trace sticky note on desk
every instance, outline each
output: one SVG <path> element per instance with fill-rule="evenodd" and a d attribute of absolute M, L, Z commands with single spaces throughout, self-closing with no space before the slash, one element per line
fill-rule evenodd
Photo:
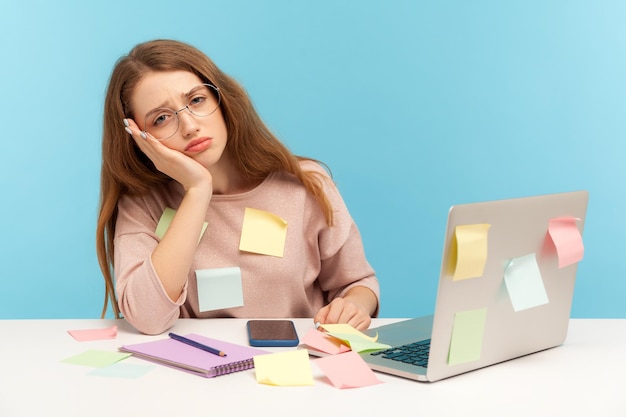
<path fill-rule="evenodd" d="M 283 257 L 287 230 L 287 221 L 276 215 L 266 211 L 250 208 L 245 209 L 239 249 L 242 251 L 278 257 Z"/>
<path fill-rule="evenodd" d="M 115 339 L 117 336 L 117 326 L 114 325 L 109 327 L 100 329 L 90 329 L 68 330 L 68 333 L 76 340 L 80 342 L 87 341 L 101 340 L 108 339 Z"/>
<path fill-rule="evenodd" d="M 564 217 L 560 218 L 555 218 L 550 220 L 548 230 L 557 251 L 559 269 L 578 262 L 582 260 L 584 255 L 584 247 L 582 237 L 576 223 L 581 219 L 569 217 Z"/>
<path fill-rule="evenodd" d="M 488 231 L 491 224 L 472 224 L 470 225 L 462 225 L 456 226 L 454 240 L 456 244 L 456 261 L 454 267 L 453 280 L 461 280 L 478 277 L 482 276 L 487 259 L 488 253 Z"/>
<path fill-rule="evenodd" d="M 535 253 L 512 259 L 505 268 L 504 275 L 504 279 L 507 290 L 515 312 L 531 308 L 548 303 L 549 301 L 544 285 L 540 269 L 537 263 Z"/>
<path fill-rule="evenodd" d="M 257 382 L 263 384 L 279 386 L 294 386 L 313 385 L 313 378 L 308 351 L 305 349 L 299 349 L 284 352 L 261 355 L 253 357 L 255 371 Z"/>
<path fill-rule="evenodd" d="M 378 350 L 391 348 L 391 346 L 377 342 L 378 335 L 374 337 L 368 336 L 347 324 L 322 324 L 320 327 L 324 329 L 329 335 L 334 337 L 343 341 L 348 345 L 349 345 L 351 350 L 357 352 L 361 352 L 369 350 Z"/>
<path fill-rule="evenodd" d="M 377 377 L 371 369 L 365 362 L 358 353 L 352 351 L 336 355 L 333 355 L 314 360 L 315 365 L 318 366 L 334 386 L 339 389 L 363 387 L 378 384 L 382 382 Z"/>
<path fill-rule="evenodd" d="M 301 339 L 301 343 L 306 346 L 318 351 L 333 355 L 350 351 L 349 346 L 342 341 L 323 332 L 313 328 L 308 331 Z"/>
<path fill-rule="evenodd" d="M 101 367 L 110 365 L 127 358 L 132 355 L 129 353 L 116 352 L 96 350 L 89 350 L 79 354 L 62 360 L 63 363 L 94 367 Z"/>
<path fill-rule="evenodd" d="M 481 356 L 485 325 L 487 312 L 486 308 L 478 309 L 460 312 L 455 314 L 452 334 L 448 359 L 448 365 L 456 365 L 479 360 Z"/>

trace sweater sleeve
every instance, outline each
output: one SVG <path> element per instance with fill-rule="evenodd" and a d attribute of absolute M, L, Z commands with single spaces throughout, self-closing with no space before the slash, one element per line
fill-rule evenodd
<path fill-rule="evenodd" d="M 181 307 L 187 297 L 187 284 L 178 300 L 172 301 L 166 293 L 155 271 L 151 261 L 151 255 L 158 242 L 155 230 L 161 213 L 157 218 L 142 198 L 124 196 L 119 200 L 114 247 L 114 265 L 116 281 L 116 288 L 120 310 L 128 322 L 139 331 L 148 334 L 159 334 L 171 327 L 179 316 Z"/>
<path fill-rule="evenodd" d="M 376 296 L 378 304 L 374 317 L 378 315 L 380 300 L 380 290 L 378 280 L 373 269 L 367 260 L 359 229 L 352 218 L 345 203 L 333 181 L 326 173 L 322 170 L 322 183 L 324 187 L 324 191 L 333 209 L 333 226 L 328 226 L 324 221 L 318 223 L 318 240 L 321 262 L 321 269 L 318 278 L 321 289 L 326 292 L 328 301 L 342 296 L 353 287 L 361 286 L 370 289 Z M 311 169 L 319 172 L 319 169 Z"/>

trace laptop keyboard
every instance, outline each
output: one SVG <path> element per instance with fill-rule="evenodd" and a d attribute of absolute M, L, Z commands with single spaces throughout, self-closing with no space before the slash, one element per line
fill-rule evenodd
<path fill-rule="evenodd" d="M 374 352 L 370 354 L 375 356 L 379 355 L 384 358 L 424 367 L 427 367 L 430 347 L 430 339 L 425 340 L 387 349 Z"/>

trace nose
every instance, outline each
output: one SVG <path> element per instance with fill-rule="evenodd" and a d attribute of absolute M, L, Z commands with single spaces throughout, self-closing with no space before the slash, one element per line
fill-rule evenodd
<path fill-rule="evenodd" d="M 185 106 L 176 113 L 178 120 L 180 130 L 183 137 L 187 137 L 192 134 L 198 130 L 198 126 L 197 119 L 187 106 Z"/>

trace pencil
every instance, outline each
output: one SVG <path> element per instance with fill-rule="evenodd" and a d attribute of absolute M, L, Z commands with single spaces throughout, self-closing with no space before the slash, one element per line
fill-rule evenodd
<path fill-rule="evenodd" d="M 169 337 L 173 339 L 191 346 L 205 351 L 223 357 L 228 356 L 224 352 L 206 345 L 200 343 L 195 341 L 173 333 L 169 333 Z"/>

